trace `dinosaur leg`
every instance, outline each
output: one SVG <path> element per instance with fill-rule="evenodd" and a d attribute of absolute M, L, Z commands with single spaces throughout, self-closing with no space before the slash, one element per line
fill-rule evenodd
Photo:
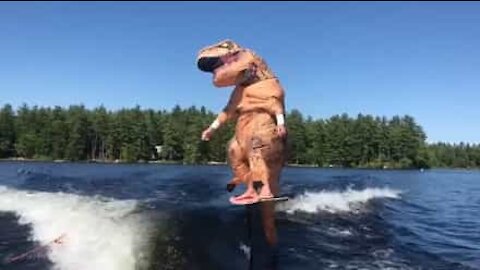
<path fill-rule="evenodd" d="M 267 173 L 265 176 L 267 180 L 268 186 L 269 188 L 264 191 L 263 188 L 260 192 L 260 197 L 268 197 L 272 194 L 275 196 L 279 196 L 280 192 L 279 182 L 280 176 L 284 163 L 284 155 L 285 147 L 283 141 L 277 140 L 274 137 L 266 147 L 262 149 L 262 156 L 264 166 Z"/>
<path fill-rule="evenodd" d="M 254 136 L 251 143 L 248 148 L 248 162 L 250 169 L 251 173 L 247 184 L 248 187 L 246 192 L 240 196 L 231 199 L 231 204 L 250 204 L 258 202 L 261 199 L 272 198 L 273 194 L 271 193 L 269 181 L 270 177 L 270 171 L 268 167 L 266 162 L 267 160 L 263 157 L 263 153 L 268 146 L 263 144 L 260 137 Z M 258 181 L 262 183 L 260 194 L 258 194 L 253 187 L 253 181 Z"/>
<path fill-rule="evenodd" d="M 247 184 L 247 191 L 243 194 L 238 197 L 242 198 L 254 195 L 255 191 L 252 184 L 250 182 L 251 174 L 247 158 L 244 151 L 238 143 L 238 141 L 234 138 L 230 141 L 228 152 L 229 162 L 233 172 L 234 176 L 232 180 L 227 184 L 227 191 L 232 192 L 238 184 L 243 183 Z"/>

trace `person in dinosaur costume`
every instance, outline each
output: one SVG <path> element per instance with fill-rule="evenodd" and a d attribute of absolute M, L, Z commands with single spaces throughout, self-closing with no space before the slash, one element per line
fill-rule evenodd
<path fill-rule="evenodd" d="M 216 130 L 228 121 L 237 121 L 234 135 L 228 146 L 228 158 L 234 177 L 227 186 L 227 190 L 232 191 L 239 183 L 244 183 L 248 186 L 244 194 L 229 199 L 232 204 L 249 204 L 272 198 L 279 195 L 279 177 L 285 161 L 286 140 L 287 134 L 285 123 L 284 91 L 278 79 L 267 65 L 265 61 L 250 49 L 243 48 L 232 40 L 225 40 L 200 50 L 197 59 L 197 65 L 200 70 L 213 73 L 213 84 L 217 87 L 235 86 L 228 103 L 214 121 L 202 134 L 202 139 L 208 141 Z M 258 193 L 254 186 L 254 182 L 261 182 L 261 187 Z"/>

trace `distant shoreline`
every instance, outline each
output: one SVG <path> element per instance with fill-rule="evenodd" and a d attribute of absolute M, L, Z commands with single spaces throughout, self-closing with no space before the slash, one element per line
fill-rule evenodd
<path fill-rule="evenodd" d="M 44 159 L 37 159 L 23 158 L 19 157 L 21 158 L 6 158 L 0 159 L 0 162 L 4 161 L 23 162 L 38 162 L 61 163 L 90 163 L 95 164 L 93 163 L 100 164 L 180 164 L 184 164 L 183 162 L 179 161 L 172 161 L 162 160 L 148 161 L 138 160 L 140 161 L 131 162 L 124 160 L 80 160 L 74 161 L 70 160 L 66 160 L 60 159 L 62 160 Z"/>
<path fill-rule="evenodd" d="M 131 162 L 123 160 L 79 160 L 77 161 L 65 160 L 35 159 L 21 158 L 4 158 L 0 159 L 0 162 L 27 162 L 38 163 L 42 162 L 51 163 L 67 163 L 90 164 L 150 164 L 173 165 L 197 165 L 206 166 L 204 165 L 213 166 L 228 166 L 228 162 L 223 162 L 211 161 L 204 163 L 187 163 L 180 161 L 156 160 L 152 160 L 148 161 L 140 160 L 135 162 Z M 321 166 L 310 164 L 296 164 L 292 163 L 290 164 L 286 164 L 285 167 L 296 168 L 307 168 L 330 169 L 353 169 L 376 170 L 382 171 L 385 170 L 417 170 L 422 171 L 432 169 L 452 169 L 475 170 L 479 170 L 480 168 L 476 167 L 444 167 L 422 168 L 409 168 L 387 167 L 380 168 L 376 167 L 367 167 L 363 166 L 355 167 L 329 166 Z"/>

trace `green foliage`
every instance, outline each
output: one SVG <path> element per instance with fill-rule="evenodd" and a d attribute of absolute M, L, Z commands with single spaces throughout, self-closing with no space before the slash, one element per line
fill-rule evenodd
<path fill-rule="evenodd" d="M 191 164 L 205 163 L 209 161 L 227 162 L 227 146 L 234 133 L 234 123 L 229 123 L 216 132 L 210 142 L 200 141 L 202 131 L 213 121 L 216 115 L 203 107 L 199 108 L 193 107 L 183 109 L 177 105 L 170 111 L 135 108 L 109 111 L 102 106 L 91 110 L 79 105 L 67 107 L 41 108 L 24 105 L 14 111 L 8 103 L 0 109 L 0 158 L 18 157 L 48 160 L 64 159 L 69 160 L 101 160 L 134 162 L 142 160 L 161 160 L 167 162 L 181 162 Z M 327 119 L 315 119 L 304 117 L 300 111 L 295 109 L 288 113 L 286 119 L 288 134 L 289 163 L 333 167 L 394 168 L 461 167 L 465 168 L 480 167 L 480 146 L 465 144 L 454 145 L 442 143 L 429 145 L 425 143 L 426 136 L 423 130 L 411 116 L 377 117 L 359 114 L 354 118 L 345 114 L 333 116 Z"/>
<path fill-rule="evenodd" d="M 448 167 L 471 168 L 476 168 L 480 167 L 480 145 L 474 145 L 466 144 L 462 143 L 458 144 L 437 143 L 429 146 L 428 151 L 430 156 L 430 160 L 433 167 Z"/>
<path fill-rule="evenodd" d="M 11 157 L 14 153 L 15 136 L 14 119 L 14 113 L 11 105 L 7 104 L 0 111 L 0 158 Z"/>
<path fill-rule="evenodd" d="M 286 119 L 286 123 L 288 123 L 288 126 L 290 150 L 289 162 L 293 163 L 298 164 L 306 163 L 307 155 L 307 136 L 303 117 L 300 111 L 293 109 L 291 113 L 287 115 Z"/>

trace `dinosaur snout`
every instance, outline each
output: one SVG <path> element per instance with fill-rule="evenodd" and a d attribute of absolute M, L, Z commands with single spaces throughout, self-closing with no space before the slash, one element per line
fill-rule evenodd
<path fill-rule="evenodd" d="M 208 72 L 212 72 L 217 68 L 223 65 L 224 64 L 220 57 L 200 57 L 197 62 L 197 66 L 201 71 Z"/>

